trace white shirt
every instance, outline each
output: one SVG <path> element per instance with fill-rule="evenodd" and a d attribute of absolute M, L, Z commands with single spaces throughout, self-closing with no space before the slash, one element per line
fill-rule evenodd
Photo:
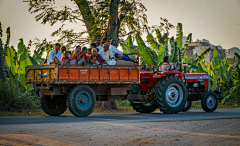
<path fill-rule="evenodd" d="M 60 62 L 61 60 L 61 51 L 57 51 L 59 52 L 57 54 L 55 49 L 53 49 L 50 53 L 48 57 L 47 64 L 49 64 L 53 62 L 54 62 L 53 57 L 56 56 Z"/>
<path fill-rule="evenodd" d="M 111 45 L 109 50 L 111 50 L 114 57 L 115 57 L 115 53 L 117 53 L 123 55 L 123 52 L 119 51 L 115 46 Z"/>
<path fill-rule="evenodd" d="M 105 53 L 104 49 L 100 51 L 99 50 L 99 54 L 104 58 L 103 59 L 107 61 L 112 59 L 109 59 L 113 57 L 114 57 L 111 50 L 108 49 Z M 102 54 L 103 55 L 101 55 L 101 54 Z M 103 56 L 104 56 L 105 57 L 103 57 Z"/>
<path fill-rule="evenodd" d="M 169 63 L 164 62 L 161 66 L 161 72 L 166 72 L 167 70 L 167 64 Z"/>
<path fill-rule="evenodd" d="M 103 48 L 102 46 L 101 48 L 100 44 L 98 47 L 95 48 L 98 48 L 99 51 L 104 49 Z"/>

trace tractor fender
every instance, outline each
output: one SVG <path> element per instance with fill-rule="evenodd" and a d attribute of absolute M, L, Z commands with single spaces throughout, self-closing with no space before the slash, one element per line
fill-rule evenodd
<path fill-rule="evenodd" d="M 42 87 L 38 87 L 36 90 L 36 97 L 40 100 L 44 98 L 45 97 L 45 93 Z M 41 92 L 41 95 L 39 95 L 39 92 Z"/>

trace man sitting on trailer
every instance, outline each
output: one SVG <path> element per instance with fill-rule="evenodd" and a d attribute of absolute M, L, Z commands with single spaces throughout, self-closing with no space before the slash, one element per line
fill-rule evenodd
<path fill-rule="evenodd" d="M 99 53 L 102 57 L 104 59 L 107 61 L 114 59 L 114 57 L 111 50 L 109 50 L 109 44 L 105 43 L 103 47 L 105 49 L 100 50 Z"/>
<path fill-rule="evenodd" d="M 53 49 L 50 53 L 48 57 L 47 64 L 49 64 L 49 65 L 54 63 L 58 63 L 59 65 L 61 58 L 61 51 L 59 51 L 61 46 L 59 43 L 56 43 L 54 47 L 56 49 Z"/>
<path fill-rule="evenodd" d="M 163 59 L 163 63 L 164 62 L 160 67 L 160 71 L 162 72 L 166 72 L 167 70 L 167 66 L 169 63 L 169 56 L 165 56 Z"/>
<path fill-rule="evenodd" d="M 126 55 L 126 54 L 122 52 L 117 49 L 117 40 L 116 39 L 112 39 L 111 42 L 110 49 L 112 52 L 112 53 L 114 57 L 116 52 L 117 53 L 121 55 Z"/>

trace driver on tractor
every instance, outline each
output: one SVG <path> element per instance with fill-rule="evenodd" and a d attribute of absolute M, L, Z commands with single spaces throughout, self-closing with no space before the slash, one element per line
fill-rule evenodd
<path fill-rule="evenodd" d="M 160 67 L 160 71 L 163 72 L 167 71 L 168 69 L 167 70 L 167 66 L 169 63 L 169 56 L 165 56 L 163 59 L 163 63 L 164 62 Z"/>

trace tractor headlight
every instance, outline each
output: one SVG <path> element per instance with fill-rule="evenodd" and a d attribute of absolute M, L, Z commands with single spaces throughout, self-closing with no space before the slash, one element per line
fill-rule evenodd
<path fill-rule="evenodd" d="M 194 83 L 193 86 L 194 87 L 196 88 L 200 86 L 199 85 L 198 83 Z"/>

